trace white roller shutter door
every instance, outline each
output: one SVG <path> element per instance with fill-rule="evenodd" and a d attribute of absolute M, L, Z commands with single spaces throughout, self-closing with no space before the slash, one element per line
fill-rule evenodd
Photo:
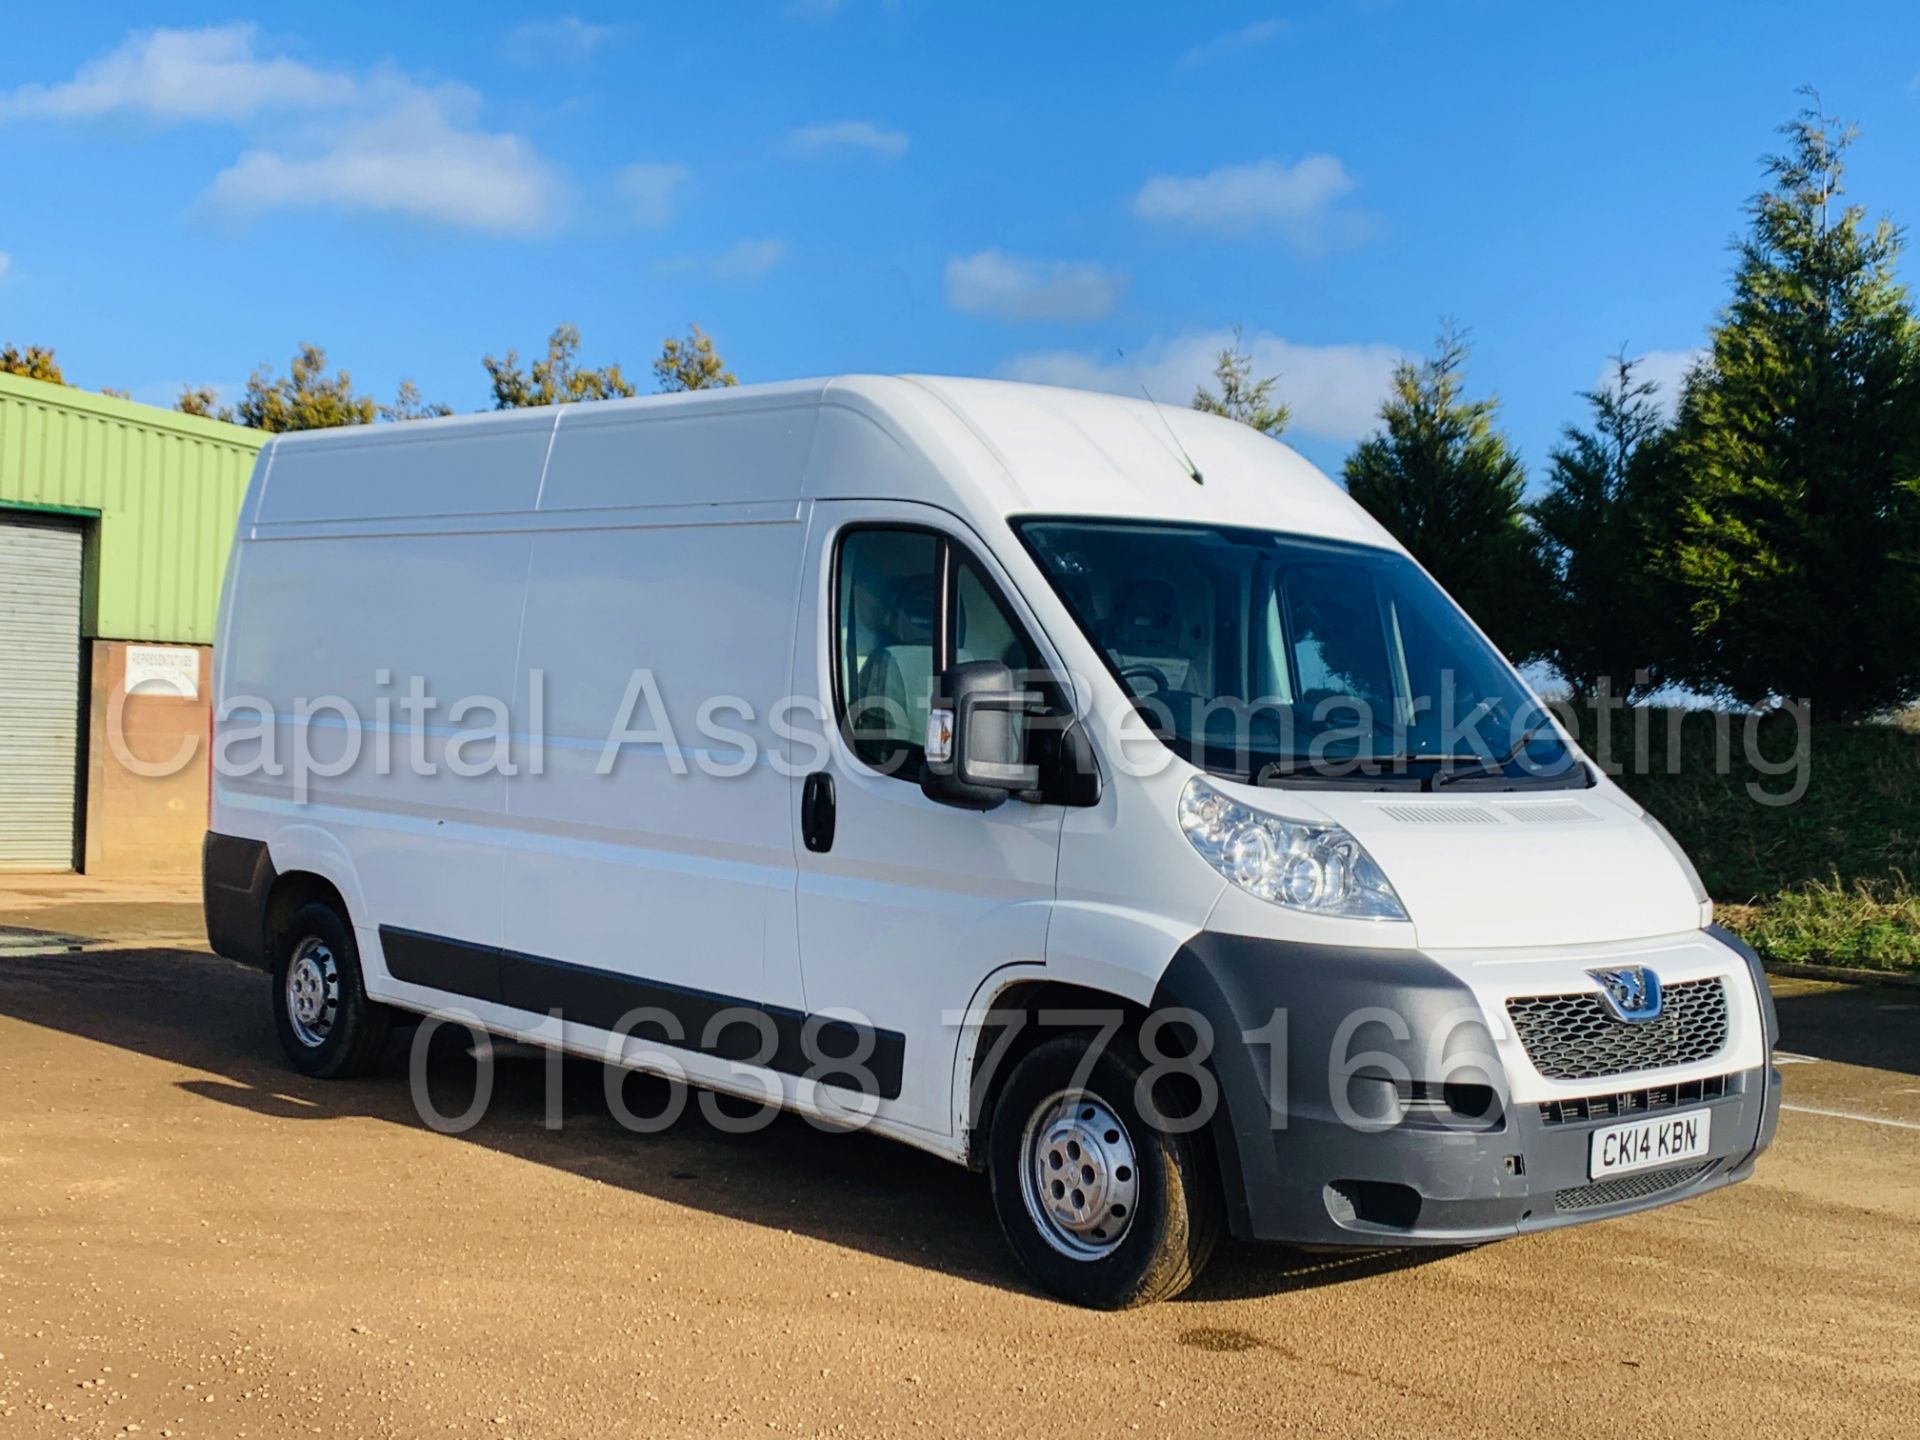
<path fill-rule="evenodd" d="M 0 517 L 0 871 L 65 871 L 73 866 L 80 699 L 82 539 L 77 528 Z"/>

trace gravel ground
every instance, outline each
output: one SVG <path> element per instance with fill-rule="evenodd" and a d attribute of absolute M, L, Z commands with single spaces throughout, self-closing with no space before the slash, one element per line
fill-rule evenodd
<path fill-rule="evenodd" d="M 1920 1007 L 1910 993 L 1781 982 L 1789 1089 L 1779 1142 L 1750 1183 L 1644 1215 L 1460 1253 L 1335 1259 L 1236 1246 L 1183 1299 L 1121 1316 L 1084 1313 L 1035 1294 L 1011 1265 L 979 1179 L 898 1146 L 782 1120 L 755 1137 L 723 1134 L 692 1113 L 660 1135 L 627 1134 L 608 1116 L 597 1066 L 566 1065 L 561 1129 L 548 1129 L 543 1057 L 507 1054 L 488 1117 L 464 1136 L 436 1134 L 413 1113 L 399 1041 L 382 1076 L 334 1085 L 299 1079 L 278 1060 L 263 976 L 199 952 L 196 906 L 149 895 L 126 899 L 0 888 L 0 926 L 34 926 L 113 942 L 69 954 L 0 944 L 0 1436 L 591 1436 L 663 1434 L 1272 1435 L 1906 1435 L 1920 1413 Z M 455 1045 L 433 1055 L 434 1090 L 449 1110 L 464 1106 L 473 1066 Z"/>

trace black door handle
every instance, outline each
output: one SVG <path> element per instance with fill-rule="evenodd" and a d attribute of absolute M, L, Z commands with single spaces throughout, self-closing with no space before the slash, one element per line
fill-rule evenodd
<path fill-rule="evenodd" d="M 810 852 L 823 853 L 831 849 L 834 839 L 837 814 L 835 782 L 831 772 L 819 771 L 808 775 L 804 783 L 801 800 L 801 825 L 803 841 Z"/>

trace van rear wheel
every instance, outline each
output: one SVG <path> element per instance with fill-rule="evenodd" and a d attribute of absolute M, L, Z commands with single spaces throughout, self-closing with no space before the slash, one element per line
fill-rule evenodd
<path fill-rule="evenodd" d="M 298 909 L 278 939 L 273 970 L 273 1000 L 276 1029 L 289 1060 L 301 1073 L 318 1078 L 348 1078 L 378 1067 L 392 1027 L 392 1011 L 367 997 L 352 929 L 336 909 L 324 902 L 311 902 Z"/>
<path fill-rule="evenodd" d="M 1138 1085 L 1148 1066 L 1133 1047 L 1116 1038 L 1088 1063 L 1090 1037 L 1067 1034 L 1040 1045 L 1019 1062 L 995 1106 L 988 1140 L 990 1184 L 1001 1225 L 1019 1261 L 1042 1287 L 1063 1299 L 1095 1308 L 1124 1309 L 1171 1297 L 1187 1287 L 1207 1263 L 1220 1233 L 1221 1205 L 1197 1134 L 1172 1133 L 1140 1111 Z"/>

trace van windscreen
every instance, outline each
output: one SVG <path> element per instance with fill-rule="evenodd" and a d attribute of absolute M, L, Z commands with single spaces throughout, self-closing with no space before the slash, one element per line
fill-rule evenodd
<path fill-rule="evenodd" d="M 1074 618 L 1158 735 L 1177 753 L 1213 772 L 1279 785 L 1371 782 L 1410 786 L 1586 786 L 1592 780 L 1510 666 L 1420 568 L 1395 551 L 1250 529 L 1131 521 L 1031 519 L 1015 526 Z"/>

